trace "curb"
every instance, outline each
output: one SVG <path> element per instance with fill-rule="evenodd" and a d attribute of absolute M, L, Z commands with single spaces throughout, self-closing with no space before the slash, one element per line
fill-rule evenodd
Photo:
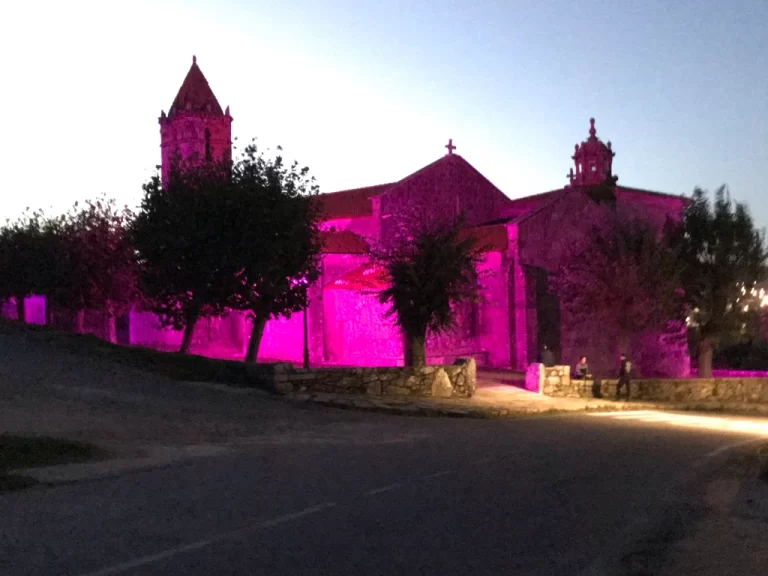
<path fill-rule="evenodd" d="M 578 408 L 573 409 L 548 407 L 543 409 L 518 408 L 506 406 L 444 406 L 418 401 L 391 400 L 387 401 L 374 400 L 364 397 L 337 397 L 307 394 L 293 394 L 283 396 L 287 401 L 298 404 L 311 404 L 348 410 L 355 410 L 407 416 L 491 419 L 518 418 L 541 415 L 562 415 L 572 413 L 603 411 L 632 411 L 654 409 L 655 405 L 643 404 L 601 404 L 593 406 L 586 404 Z"/>
<path fill-rule="evenodd" d="M 428 404 L 422 400 L 411 401 L 401 400 L 374 400 L 364 396 L 335 397 L 318 394 L 286 394 L 282 398 L 294 404 L 311 404 L 347 410 L 354 410 L 408 416 L 486 419 L 515 418 L 539 415 L 560 415 L 590 412 L 624 412 L 650 410 L 669 412 L 690 412 L 711 413 L 757 417 L 768 416 L 768 406 L 756 405 L 733 405 L 697 403 L 669 404 L 632 402 L 632 403 L 610 401 L 603 403 L 591 405 L 587 403 L 577 408 L 560 408 L 552 407 L 540 409 L 518 408 L 507 406 L 441 406 L 437 404 Z"/>

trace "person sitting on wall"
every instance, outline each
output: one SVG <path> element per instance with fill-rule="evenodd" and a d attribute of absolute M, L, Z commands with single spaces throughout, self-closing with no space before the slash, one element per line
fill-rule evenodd
<path fill-rule="evenodd" d="M 587 361 L 587 356 L 581 356 L 576 366 L 576 378 L 584 380 L 590 379 L 592 378 Z"/>

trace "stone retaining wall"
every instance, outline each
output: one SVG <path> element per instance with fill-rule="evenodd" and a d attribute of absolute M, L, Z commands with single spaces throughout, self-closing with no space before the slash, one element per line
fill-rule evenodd
<path fill-rule="evenodd" d="M 476 360 L 471 359 L 457 359 L 453 365 L 428 366 L 420 368 L 394 367 L 296 369 L 289 363 L 257 364 L 250 367 L 250 379 L 259 385 L 280 393 L 305 392 L 315 392 L 374 395 L 393 395 L 423 397 L 470 397 L 474 394 L 476 383 Z"/>
<path fill-rule="evenodd" d="M 743 378 L 637 379 L 631 381 L 631 398 L 636 400 L 684 402 L 727 402 L 751 404 L 768 403 L 768 378 Z M 529 368 L 526 379 L 526 388 L 535 390 L 547 396 L 581 398 L 591 397 L 616 398 L 617 379 L 580 380 L 571 378 L 568 366 L 545 367 L 540 364 L 532 364 Z M 539 382 L 537 390 L 533 386 L 535 382 Z"/>

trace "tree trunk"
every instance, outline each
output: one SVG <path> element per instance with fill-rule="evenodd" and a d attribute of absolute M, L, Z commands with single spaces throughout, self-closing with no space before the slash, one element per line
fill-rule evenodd
<path fill-rule="evenodd" d="M 267 317 L 255 317 L 253 320 L 253 324 L 244 361 L 247 363 L 255 363 L 257 359 L 259 349 L 265 326 L 267 321 Z"/>
<path fill-rule="evenodd" d="M 406 356 L 405 359 L 406 366 L 417 367 L 422 367 L 426 365 L 425 342 L 425 334 L 417 334 L 419 335 L 407 334 Z"/>
<path fill-rule="evenodd" d="M 83 334 L 85 331 L 84 327 L 85 321 L 85 311 L 81 309 L 76 311 L 75 315 L 74 324 L 74 332 L 78 334 Z"/>
<path fill-rule="evenodd" d="M 104 321 L 104 337 L 108 342 L 113 343 L 117 343 L 117 337 L 116 318 L 112 314 L 106 313 Z"/>
<path fill-rule="evenodd" d="M 15 300 L 17 312 L 17 320 L 22 322 L 26 322 L 25 305 L 25 297 L 15 297 Z"/>
<path fill-rule="evenodd" d="M 698 345 L 698 378 L 712 378 L 712 370 L 713 348 L 711 340 L 707 337 L 702 337 Z"/>
<path fill-rule="evenodd" d="M 403 333 L 402 336 L 402 342 L 404 353 L 404 366 L 413 366 L 412 356 L 412 352 L 407 335 Z"/>
<path fill-rule="evenodd" d="M 195 329 L 199 316 L 199 311 L 195 310 L 190 312 L 187 317 L 181 345 L 180 349 L 180 353 L 185 354 L 189 354 Z"/>
<path fill-rule="evenodd" d="M 111 343 L 117 343 L 116 319 L 113 312 L 113 308 L 110 301 L 108 299 L 105 304 L 103 312 L 104 316 L 103 321 L 104 339 Z"/>

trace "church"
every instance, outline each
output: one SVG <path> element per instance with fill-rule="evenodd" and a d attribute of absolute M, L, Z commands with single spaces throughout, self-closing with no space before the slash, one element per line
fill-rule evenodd
<path fill-rule="evenodd" d="M 411 174 L 393 174 L 391 183 L 361 182 L 360 188 L 319 194 L 317 198 L 323 213 L 321 279 L 311 288 L 308 309 L 289 318 L 271 321 L 266 325 L 258 360 L 301 363 L 306 349 L 312 366 L 383 366 L 403 364 L 404 339 L 374 295 L 382 286 L 380 273 L 368 258 L 369 246 L 393 235 L 392 216 L 405 205 L 429 207 L 428 213 L 464 213 L 469 231 L 480 240 L 484 250 L 478 274 L 483 300 L 459 308 L 457 328 L 448 333 L 428 335 L 427 363 L 451 363 L 458 357 L 473 357 L 480 366 L 520 370 L 536 360 L 544 344 L 553 351 L 561 364 L 574 364 L 579 356 L 586 353 L 594 370 L 612 371 L 616 361 L 615 334 L 610 327 L 570 327 L 560 316 L 556 300 L 548 291 L 547 272 L 552 270 L 552 246 L 567 241 L 569 230 L 578 227 L 596 203 L 588 191 L 613 175 L 613 147 L 598 138 L 593 118 L 586 139 L 575 146 L 568 182 L 561 188 L 512 200 L 460 155 L 450 139 L 442 156 Z M 163 178 L 167 177 L 171 156 L 219 159 L 231 154 L 231 117 L 229 107 L 222 108 L 193 56 L 193 62 L 167 114 L 163 111 L 159 119 Z M 192 352 L 220 357 L 243 358 L 251 325 L 237 312 L 224 319 L 201 320 L 195 332 Z M 688 357 L 684 346 L 672 346 L 659 334 L 649 334 L 633 343 L 632 352 L 641 371 L 680 377 L 688 372 Z M 685 205 L 685 198 L 616 184 L 611 193 L 614 204 L 639 211 L 661 224 L 667 217 L 680 218 Z M 132 312 L 125 343 L 166 349 L 178 347 L 181 333 L 159 328 L 152 313 Z"/>

